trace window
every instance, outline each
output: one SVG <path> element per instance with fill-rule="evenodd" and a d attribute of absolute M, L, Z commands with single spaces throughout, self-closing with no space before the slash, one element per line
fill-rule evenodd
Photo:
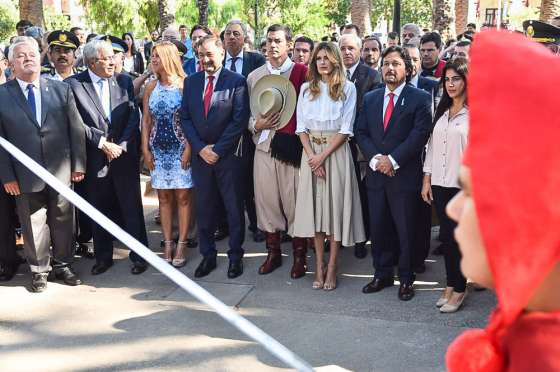
<path fill-rule="evenodd" d="M 496 8 L 488 8 L 486 9 L 485 18 L 485 24 L 491 26 L 496 26 L 497 24 L 497 19 L 498 9 Z"/>

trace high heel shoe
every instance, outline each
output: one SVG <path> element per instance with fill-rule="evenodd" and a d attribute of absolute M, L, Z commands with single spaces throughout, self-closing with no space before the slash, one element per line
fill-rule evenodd
<path fill-rule="evenodd" d="M 462 295 L 459 301 L 458 301 L 454 304 L 449 303 L 449 301 L 440 308 L 440 312 L 443 313 L 454 313 L 458 311 L 462 305 L 464 301 L 467 296 L 467 292 L 465 291 Z M 455 294 L 456 292 L 452 293 Z"/>
<path fill-rule="evenodd" d="M 323 265 L 322 275 L 322 279 L 321 281 L 315 280 L 312 284 L 312 289 L 318 290 L 324 288 L 324 284 L 326 273 L 326 269 Z"/>
<path fill-rule="evenodd" d="M 172 265 L 177 268 L 178 268 L 182 267 L 186 265 L 187 259 L 185 258 L 174 258 L 172 261 Z M 177 255 L 181 251 L 183 255 L 186 253 L 187 243 L 186 241 L 178 241 L 177 244 L 177 249 L 176 253 Z"/>
<path fill-rule="evenodd" d="M 441 296 L 437 301 L 436 303 L 436 307 L 440 308 L 448 302 L 453 292 L 453 287 L 446 287 Z"/>
<path fill-rule="evenodd" d="M 163 259 L 168 263 L 172 264 L 172 259 L 175 249 L 175 243 L 172 239 L 168 241 L 164 241 L 164 255 Z"/>

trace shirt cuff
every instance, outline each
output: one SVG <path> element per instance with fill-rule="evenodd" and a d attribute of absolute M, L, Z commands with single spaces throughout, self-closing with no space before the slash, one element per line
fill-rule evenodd
<path fill-rule="evenodd" d="M 369 164 L 370 168 L 374 171 L 378 170 L 376 169 L 378 161 L 377 157 L 381 155 L 382 154 L 377 154 L 370 160 Z"/>
<path fill-rule="evenodd" d="M 388 155 L 388 157 L 392 164 L 393 168 L 395 171 L 399 169 L 401 167 L 398 164 L 391 155 Z"/>
<path fill-rule="evenodd" d="M 103 146 L 107 140 L 107 138 L 103 136 L 101 137 L 100 138 L 98 146 L 98 149 L 102 149 L 103 147 Z"/>

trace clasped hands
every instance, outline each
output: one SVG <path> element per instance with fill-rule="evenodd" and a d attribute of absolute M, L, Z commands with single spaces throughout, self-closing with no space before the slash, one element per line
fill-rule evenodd
<path fill-rule="evenodd" d="M 311 169 L 316 176 L 320 178 L 325 178 L 326 176 L 326 172 L 323 165 L 325 158 L 323 154 L 322 153 L 320 154 L 315 154 L 308 156 L 308 164 Z"/>
<path fill-rule="evenodd" d="M 107 141 L 105 141 L 102 146 L 102 150 L 105 154 L 106 155 L 108 160 L 111 161 L 118 158 L 122 154 L 123 150 L 123 148 L 117 144 Z"/>
<path fill-rule="evenodd" d="M 219 159 L 219 155 L 217 154 L 213 151 L 213 146 L 215 145 L 206 145 L 199 153 L 200 157 L 209 165 L 213 165 L 217 163 Z"/>
<path fill-rule="evenodd" d="M 376 168 L 376 170 L 389 177 L 391 177 L 395 176 L 395 171 L 393 167 L 393 165 L 391 161 L 387 155 L 378 155 L 374 158 L 377 159 Z"/>

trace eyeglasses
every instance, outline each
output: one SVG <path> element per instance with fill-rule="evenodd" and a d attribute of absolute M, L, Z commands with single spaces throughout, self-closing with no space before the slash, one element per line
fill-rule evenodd
<path fill-rule="evenodd" d="M 96 60 L 101 62 L 105 62 L 106 63 L 114 61 L 116 59 L 116 55 L 112 55 L 104 58 L 97 58 Z"/>
<path fill-rule="evenodd" d="M 454 85 L 462 81 L 464 79 L 460 76 L 453 76 L 450 78 L 446 77 L 445 76 L 444 81 L 446 84 L 453 83 Z"/>
<path fill-rule="evenodd" d="M 238 38 L 242 36 L 242 34 L 240 32 L 236 31 L 232 32 L 230 31 L 226 31 L 224 35 L 228 37 L 233 35 L 236 38 Z"/>
<path fill-rule="evenodd" d="M 404 38 L 408 37 L 409 38 L 414 38 L 415 36 L 415 34 L 413 33 L 403 33 L 402 36 Z"/>

